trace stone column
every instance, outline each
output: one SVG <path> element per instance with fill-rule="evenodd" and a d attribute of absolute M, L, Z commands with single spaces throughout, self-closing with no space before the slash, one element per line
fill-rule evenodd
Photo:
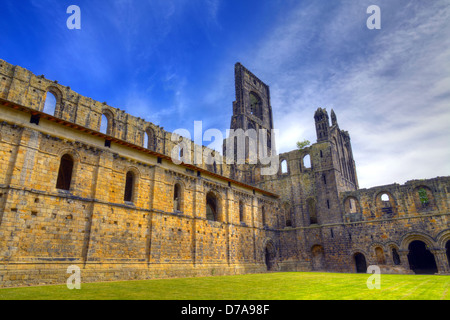
<path fill-rule="evenodd" d="M 400 257 L 400 266 L 401 266 L 407 270 L 410 270 L 410 267 L 408 257 L 409 250 L 398 250 L 398 253 Z"/>
<path fill-rule="evenodd" d="M 436 262 L 436 263 L 438 270 L 438 274 L 450 274 L 450 270 L 447 257 L 446 254 L 446 250 L 442 249 L 433 249 L 435 250 L 430 250 L 433 255 L 434 255 Z"/>

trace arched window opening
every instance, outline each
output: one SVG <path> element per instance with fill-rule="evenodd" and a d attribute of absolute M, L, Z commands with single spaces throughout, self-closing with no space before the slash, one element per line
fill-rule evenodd
<path fill-rule="evenodd" d="M 180 184 L 176 183 L 174 187 L 174 196 L 173 200 L 174 204 L 174 211 L 181 211 L 181 203 L 182 199 L 181 194 L 181 188 Z"/>
<path fill-rule="evenodd" d="M 355 197 L 350 196 L 346 198 L 344 202 L 344 206 L 345 212 L 350 222 L 360 221 L 364 219 L 361 213 L 361 210 L 359 202 Z"/>
<path fill-rule="evenodd" d="M 344 203 L 345 211 L 347 213 L 356 213 L 360 212 L 360 207 L 359 202 L 356 198 L 352 197 L 347 197 Z"/>
<path fill-rule="evenodd" d="M 148 133 L 146 132 L 144 132 L 143 139 L 143 147 L 149 149 L 148 147 L 149 141 Z"/>
<path fill-rule="evenodd" d="M 155 151 L 155 137 L 154 133 L 152 129 L 148 128 L 145 132 L 144 137 L 144 147 L 150 150 Z"/>
<path fill-rule="evenodd" d="M 309 154 L 307 155 L 305 155 L 303 159 L 303 162 L 304 168 L 308 169 L 311 168 L 311 158 Z"/>
<path fill-rule="evenodd" d="M 74 164 L 73 158 L 70 155 L 66 154 L 61 158 L 56 187 L 57 189 L 66 190 L 70 190 L 70 187 L 71 183 Z"/>
<path fill-rule="evenodd" d="M 286 227 L 291 227 L 293 226 L 291 218 L 291 214 L 289 210 L 285 215 Z"/>
<path fill-rule="evenodd" d="M 285 202 L 282 206 L 282 208 L 284 216 L 285 227 L 291 227 L 293 226 L 292 217 L 292 213 L 290 204 L 287 202 Z"/>
<path fill-rule="evenodd" d="M 109 121 L 108 117 L 104 114 L 102 114 L 101 119 L 100 132 L 104 134 L 108 134 L 109 128 Z"/>
<path fill-rule="evenodd" d="M 377 260 L 378 265 L 382 265 L 386 264 L 385 256 L 382 248 L 378 247 L 376 247 L 375 250 L 375 252 Z"/>
<path fill-rule="evenodd" d="M 380 217 L 391 217 L 395 214 L 397 213 L 396 205 L 395 203 L 395 199 L 391 193 L 387 192 L 382 192 L 377 195 L 376 200 L 376 205 L 377 215 Z"/>
<path fill-rule="evenodd" d="M 281 173 L 283 174 L 287 174 L 288 172 L 288 167 L 287 162 L 286 160 L 282 160 L 281 165 Z"/>
<path fill-rule="evenodd" d="M 134 188 L 134 183 L 135 177 L 133 173 L 134 172 L 129 171 L 126 175 L 126 180 L 124 196 L 124 201 L 127 202 L 132 202 L 133 198 Z"/>
<path fill-rule="evenodd" d="M 432 210 L 434 206 L 433 203 L 433 194 L 431 190 L 431 189 L 425 186 L 421 186 L 421 187 L 416 188 L 414 192 L 415 192 L 414 197 L 416 204 L 417 209 L 420 210 Z"/>
<path fill-rule="evenodd" d="M 44 107 L 43 112 L 51 115 L 55 115 L 57 100 L 55 95 L 51 92 L 47 92 Z"/>
<path fill-rule="evenodd" d="M 102 114 L 101 118 L 100 127 L 100 132 L 104 134 L 112 136 L 113 134 L 114 117 L 112 112 L 108 110 L 105 109 Z"/>
<path fill-rule="evenodd" d="M 249 97 L 250 95 L 250 114 L 251 114 L 261 119 L 262 119 L 262 110 L 261 99 L 255 93 L 251 92 L 250 91 Z"/>
<path fill-rule="evenodd" d="M 400 265 L 401 263 L 400 257 L 396 248 L 392 248 L 392 254 L 394 265 Z"/>
<path fill-rule="evenodd" d="M 266 215 L 266 210 L 265 206 L 262 206 L 261 209 L 262 222 L 263 226 L 266 226 L 267 221 L 266 218 L 267 218 Z"/>
<path fill-rule="evenodd" d="M 240 200 L 239 203 L 239 218 L 240 222 L 244 222 L 244 204 L 242 200 Z"/>
<path fill-rule="evenodd" d="M 427 206 L 429 203 L 429 199 L 426 190 L 423 188 L 422 188 L 418 190 L 419 198 L 423 206 Z"/>
<path fill-rule="evenodd" d="M 218 200 L 214 193 L 210 192 L 207 194 L 206 201 L 206 219 L 212 221 L 218 221 Z"/>
<path fill-rule="evenodd" d="M 316 202 L 315 200 L 310 198 L 310 199 L 307 200 L 307 208 L 309 216 L 309 220 L 311 225 L 313 224 L 317 224 L 318 222 L 317 213 Z"/>

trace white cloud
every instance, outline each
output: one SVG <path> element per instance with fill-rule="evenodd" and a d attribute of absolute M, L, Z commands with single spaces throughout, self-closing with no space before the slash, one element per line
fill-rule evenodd
<path fill-rule="evenodd" d="M 256 74 L 260 69 L 270 80 L 275 126 L 282 129 L 278 142 L 280 152 L 294 150 L 296 141 L 313 136 L 311 140 L 315 141 L 313 114 L 317 107 L 334 108 L 341 128 L 350 132 L 361 188 L 420 178 L 428 178 L 450 174 L 449 158 L 450 154 L 450 110 L 449 106 L 450 92 L 450 7 L 443 1 L 437 1 L 432 4 L 411 6 L 397 12 L 387 2 L 381 7 L 387 20 L 382 30 L 371 31 L 358 27 L 356 22 L 365 24 L 364 10 L 361 18 L 357 15 L 360 5 L 348 2 L 332 11 L 333 19 L 322 21 L 316 7 L 300 8 L 285 19 L 284 23 L 272 32 L 260 48 L 256 65 Z M 310 32 L 314 33 L 317 40 L 308 37 Z M 350 19 L 355 14 L 358 19 Z M 309 62 L 303 64 L 301 58 Z"/>

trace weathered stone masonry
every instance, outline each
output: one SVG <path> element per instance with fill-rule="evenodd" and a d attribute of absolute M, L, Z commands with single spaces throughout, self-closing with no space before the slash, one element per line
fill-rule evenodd
<path fill-rule="evenodd" d="M 449 177 L 359 190 L 349 134 L 339 128 L 334 112 L 329 126 L 327 111 L 319 108 L 315 116 L 318 141 L 310 147 L 279 155 L 288 169 L 273 176 L 258 175 L 259 165 L 175 165 L 170 157 L 174 144 L 169 133 L 162 128 L 107 105 L 82 96 L 67 87 L 0 60 L 0 286 L 65 283 L 67 266 L 76 265 L 82 268 L 82 282 L 249 273 L 271 270 L 356 272 L 368 264 L 379 264 L 385 272 L 421 272 L 431 266 L 422 267 L 421 244 L 434 256 L 437 273 L 449 273 Z M 241 65 L 236 64 L 237 101 L 233 105 L 233 128 L 273 128 L 269 88 Z M 56 97 L 53 115 L 44 109 L 48 91 Z M 191 142 L 192 158 L 197 149 Z"/>

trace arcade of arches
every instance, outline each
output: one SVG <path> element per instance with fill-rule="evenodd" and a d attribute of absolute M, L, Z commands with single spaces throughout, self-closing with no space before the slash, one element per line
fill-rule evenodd
<path fill-rule="evenodd" d="M 415 274 L 448 274 L 450 271 L 450 240 L 446 240 L 444 247 L 438 248 L 433 248 L 422 238 L 410 240 L 406 246 L 406 250 L 397 250 L 397 248 L 392 248 L 389 256 L 384 254 L 382 248 L 378 247 L 375 248 L 373 254 L 374 259 L 368 254 L 357 252 L 353 255 L 353 261 L 356 273 L 365 273 L 369 264 L 383 265 L 402 266 L 408 270 Z"/>

